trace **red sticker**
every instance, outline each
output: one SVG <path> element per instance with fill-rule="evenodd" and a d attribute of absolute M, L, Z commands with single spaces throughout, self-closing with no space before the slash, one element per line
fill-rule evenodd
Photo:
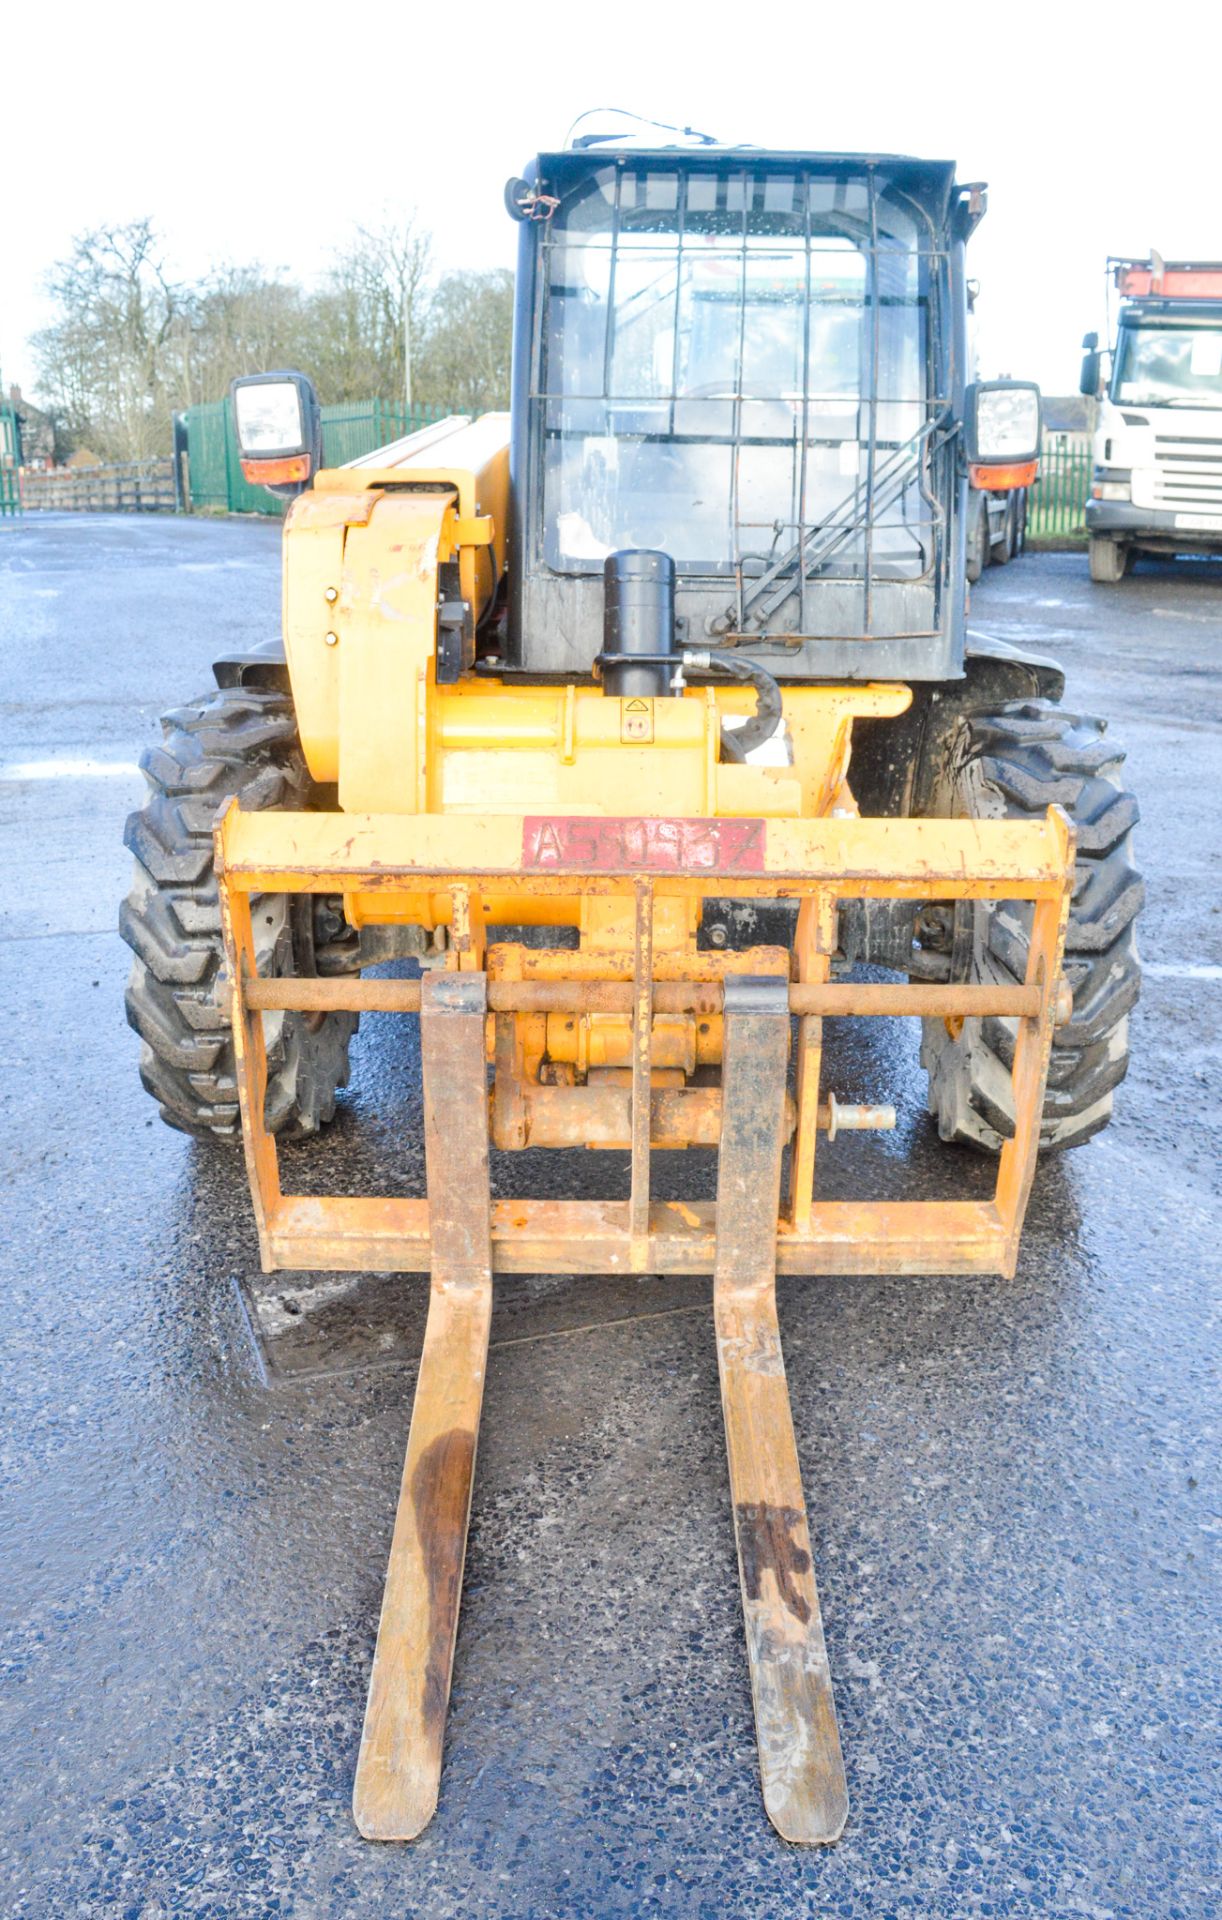
<path fill-rule="evenodd" d="M 663 872 L 763 872 L 765 863 L 765 821 L 757 819 L 532 816 L 523 822 L 523 864 L 528 867 L 563 870 Z"/>

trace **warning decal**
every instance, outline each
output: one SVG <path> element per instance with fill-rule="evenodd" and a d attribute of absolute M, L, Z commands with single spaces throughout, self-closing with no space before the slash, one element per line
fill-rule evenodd
<path fill-rule="evenodd" d="M 621 706 L 621 742 L 626 743 L 641 742 L 650 743 L 654 740 L 654 703 L 652 698 L 635 697 L 623 699 Z"/>
<path fill-rule="evenodd" d="M 532 816 L 523 821 L 523 865 L 538 869 L 596 871 L 759 873 L 765 869 L 765 820 L 746 819 Z"/>

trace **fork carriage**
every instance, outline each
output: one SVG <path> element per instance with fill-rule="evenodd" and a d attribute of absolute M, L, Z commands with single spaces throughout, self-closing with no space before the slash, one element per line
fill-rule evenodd
<path fill-rule="evenodd" d="M 831 1842 L 845 1824 L 847 1795 L 777 1319 L 775 1273 L 1012 1272 L 1034 1170 L 1052 1028 L 1065 1009 L 1060 970 L 1073 867 L 1072 833 L 1056 807 L 1042 823 L 651 820 L 625 834 L 615 820 L 490 818 L 249 814 L 232 803 L 215 834 L 244 1137 L 264 1266 L 429 1272 L 430 1302 L 353 1801 L 358 1827 L 368 1838 L 412 1839 L 436 1807 L 496 1271 L 713 1273 L 714 1319 L 764 1799 L 772 1822 L 791 1842 Z M 845 1109 L 820 1087 L 825 1018 L 905 1015 L 1015 1019 L 1015 1133 L 1001 1153 L 992 1201 L 832 1202 L 815 1197 L 819 1130 L 890 1124 L 888 1109 Z M 262 1014 L 273 1010 L 419 1013 L 428 1195 L 316 1198 L 281 1191 L 275 1141 L 262 1122 L 266 1074 Z M 829 979 L 838 902 L 876 897 L 1031 900 L 1034 913 L 1027 978 L 1022 984 L 860 984 Z M 273 979 L 256 970 L 251 894 L 342 893 L 355 913 L 426 895 L 451 934 L 447 965 L 416 980 Z M 584 1141 L 631 1152 L 627 1201 L 491 1200 L 489 1148 Z M 718 954 L 696 948 L 694 909 L 715 883 L 717 897 L 797 900 L 795 944 Z M 651 1150 L 690 1144 L 717 1145 L 717 1201 L 655 1202 L 650 1195 Z M 484 943 L 484 926 L 524 903 L 583 929 L 579 950 Z M 695 1027 L 720 1070 L 717 1085 L 687 1087 L 675 1057 L 696 1060 Z M 586 1023 L 585 1071 L 549 1053 L 577 1055 L 577 1023 Z"/>

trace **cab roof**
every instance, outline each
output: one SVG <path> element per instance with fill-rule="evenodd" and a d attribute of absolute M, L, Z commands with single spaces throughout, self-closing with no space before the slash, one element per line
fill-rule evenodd
<path fill-rule="evenodd" d="M 726 169 L 735 166 L 767 170 L 800 169 L 818 173 L 860 174 L 871 168 L 919 197 L 935 220 L 945 221 L 966 187 L 955 181 L 955 162 L 876 152 L 853 153 L 761 148 L 752 146 L 686 142 L 669 145 L 641 145 L 630 140 L 600 139 L 558 152 L 541 152 L 535 162 L 535 176 L 540 187 L 573 182 L 608 164 L 666 168 L 688 172 Z"/>

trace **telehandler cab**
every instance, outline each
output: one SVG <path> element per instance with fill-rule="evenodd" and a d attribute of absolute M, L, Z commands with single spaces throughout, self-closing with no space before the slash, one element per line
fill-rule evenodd
<path fill-rule="evenodd" d="M 235 386 L 246 474 L 296 492 L 284 526 L 284 646 L 216 662 L 216 690 L 171 713 L 144 763 L 151 795 L 126 830 L 137 868 L 121 924 L 135 955 L 128 1001 L 146 1084 L 171 1125 L 244 1143 L 264 1268 L 429 1272 L 432 1289 L 355 1787 L 355 1820 L 367 1837 L 414 1838 L 437 1803 L 495 1273 L 710 1274 L 764 1803 L 780 1834 L 797 1843 L 834 1841 L 847 1815 L 844 1773 L 777 1321 L 775 1274 L 1013 1274 L 1038 1148 L 1081 1142 L 1108 1120 L 1138 986 L 1129 832 L 1138 814 L 1101 721 L 1061 710 L 1061 670 L 967 631 L 964 565 L 970 489 L 1027 485 L 1039 450 L 1038 392 L 1020 383 L 967 382 L 965 248 L 986 201 L 946 163 L 895 157 L 590 143 L 539 156 L 506 195 L 520 229 L 511 414 L 446 420 L 337 470 L 318 471 L 317 406 L 303 376 L 273 373 Z M 847 1104 L 822 1082 L 824 1022 L 860 1016 L 920 1018 L 930 1108 L 942 1136 L 998 1155 L 993 1197 L 932 1201 L 827 1198 L 816 1172 L 841 1131 L 892 1126 L 893 1108 Z M 276 1140 L 314 1132 L 332 1115 L 360 1012 L 419 1013 L 428 1196 L 313 1197 L 282 1191 Z M 582 1145 L 626 1154 L 622 1199 L 491 1199 L 490 1150 Z M 716 1148 L 716 1202 L 651 1195 L 652 1149 Z M 420 978 L 360 977 L 376 961 L 415 956 Z"/>

